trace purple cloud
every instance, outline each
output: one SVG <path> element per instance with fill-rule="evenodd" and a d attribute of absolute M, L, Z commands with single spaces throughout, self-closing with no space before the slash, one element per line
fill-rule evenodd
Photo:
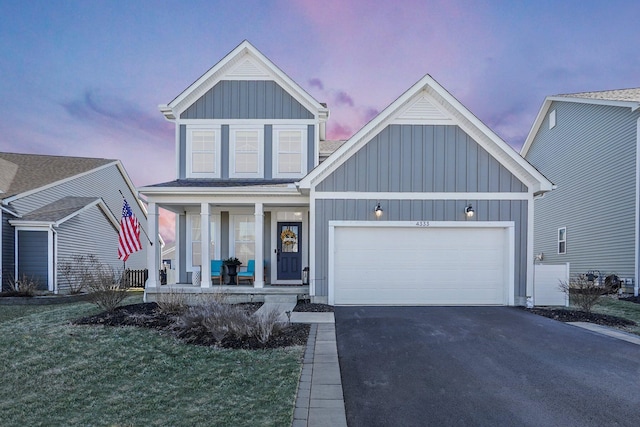
<path fill-rule="evenodd" d="M 379 110 L 375 108 L 369 107 L 364 112 L 364 118 L 365 122 L 368 122 L 377 116 L 380 112 Z"/>
<path fill-rule="evenodd" d="M 318 78 L 313 78 L 308 81 L 311 88 L 315 88 L 314 87 L 320 90 L 324 90 L 324 85 L 322 81 Z"/>
<path fill-rule="evenodd" d="M 337 106 L 343 105 L 347 105 L 351 107 L 355 106 L 354 105 L 354 102 L 351 96 L 347 94 L 347 93 L 343 91 L 339 91 L 335 96 L 335 101 Z"/>
<path fill-rule="evenodd" d="M 174 136 L 173 125 L 161 118 L 160 112 L 154 117 L 126 100 L 113 97 L 104 97 L 95 91 L 87 89 L 79 99 L 61 103 L 69 115 L 90 126 L 99 126 L 108 128 L 131 129 L 143 132 L 156 138 L 172 140 Z"/>

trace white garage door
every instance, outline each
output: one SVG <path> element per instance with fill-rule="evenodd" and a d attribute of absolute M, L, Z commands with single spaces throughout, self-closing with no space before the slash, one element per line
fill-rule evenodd
<path fill-rule="evenodd" d="M 330 283 L 330 302 L 339 305 L 501 305 L 508 303 L 508 270 L 509 236 L 507 228 L 441 227 L 424 227 L 347 226 L 333 228 L 333 284 Z"/>

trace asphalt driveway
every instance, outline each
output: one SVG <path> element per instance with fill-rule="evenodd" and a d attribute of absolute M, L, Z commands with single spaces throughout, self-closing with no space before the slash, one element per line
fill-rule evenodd
<path fill-rule="evenodd" d="M 352 427 L 367 426 L 636 426 L 640 423 L 640 346 L 608 337 L 510 307 L 335 307 L 337 344 L 348 425 Z"/>

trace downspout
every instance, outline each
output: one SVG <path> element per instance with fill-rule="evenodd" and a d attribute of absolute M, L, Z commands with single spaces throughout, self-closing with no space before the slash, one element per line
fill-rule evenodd
<path fill-rule="evenodd" d="M 635 173 L 636 177 L 636 190 L 635 195 L 636 199 L 635 222 L 635 257 L 634 280 L 634 296 L 638 297 L 639 289 L 639 284 L 638 282 L 640 277 L 638 269 L 639 269 L 640 245 L 640 116 L 637 120 L 636 139 L 637 139 L 636 146 L 636 169 Z"/>
<path fill-rule="evenodd" d="M 52 266 L 53 272 L 52 270 L 53 290 L 54 294 L 58 294 L 59 292 L 57 277 L 57 272 L 58 250 L 58 234 L 53 225 L 50 225 L 50 229 L 52 233 L 53 237 L 52 241 L 53 243 L 53 253 Z"/>

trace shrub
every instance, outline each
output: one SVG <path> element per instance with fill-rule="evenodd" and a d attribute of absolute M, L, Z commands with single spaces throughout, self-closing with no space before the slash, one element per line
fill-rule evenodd
<path fill-rule="evenodd" d="M 159 311 L 166 314 L 175 314 L 179 315 L 184 313 L 189 307 L 187 298 L 186 294 L 178 290 L 171 289 L 171 291 L 167 293 L 162 293 L 158 294 L 156 303 L 157 303 Z"/>
<path fill-rule="evenodd" d="M 86 286 L 89 292 L 89 299 L 99 307 L 106 311 L 113 311 L 124 299 L 127 295 L 128 286 L 123 276 L 123 272 L 119 271 L 108 265 L 101 264 L 97 260 L 93 270 L 87 279 Z"/>
<path fill-rule="evenodd" d="M 573 303 L 583 311 L 590 313 L 594 305 L 603 294 L 611 293 L 611 287 L 606 280 L 604 284 L 600 284 L 596 279 L 584 274 L 579 274 L 568 281 L 570 282 L 562 281 L 560 283 L 560 289 L 568 295 Z"/>
<path fill-rule="evenodd" d="M 272 310 L 260 315 L 252 315 L 253 325 L 249 333 L 254 337 L 262 344 L 268 342 L 272 335 L 282 330 L 285 325 L 279 320 L 280 316 L 280 312 L 277 310 Z"/>
<path fill-rule="evenodd" d="M 2 291 L 5 296 L 33 297 L 37 292 L 39 288 L 40 282 L 36 279 L 32 277 L 28 277 L 25 273 L 21 279 L 16 280 L 10 277 L 8 283 Z"/>
<path fill-rule="evenodd" d="M 87 283 L 91 278 L 92 273 L 97 265 L 101 264 L 100 263 L 96 256 L 92 254 L 87 255 L 75 254 L 68 258 L 63 259 L 60 263 L 58 269 L 61 278 L 71 294 L 77 294 L 83 291 Z"/>
<path fill-rule="evenodd" d="M 177 320 L 174 326 L 174 331 L 177 337 L 187 342 L 202 345 L 219 345 L 236 347 L 253 339 L 264 345 L 271 337 L 275 333 L 282 329 L 283 323 L 278 320 L 279 313 L 274 311 L 261 315 L 247 313 L 242 307 L 211 300 L 204 304 L 189 307 Z"/>

